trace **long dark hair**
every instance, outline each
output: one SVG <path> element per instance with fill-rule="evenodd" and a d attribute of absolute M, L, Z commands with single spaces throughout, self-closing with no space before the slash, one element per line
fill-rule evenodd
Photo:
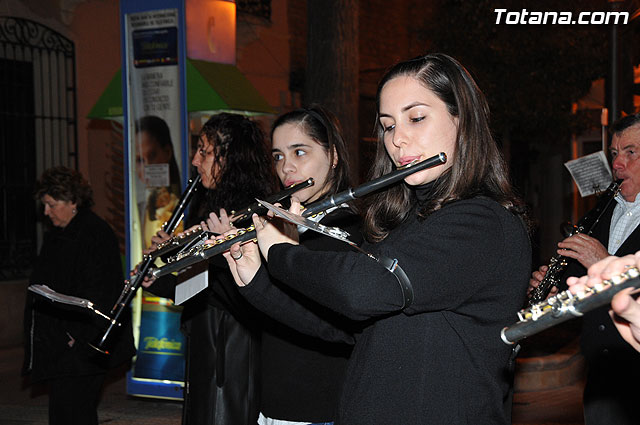
<path fill-rule="evenodd" d="M 221 113 L 211 117 L 203 126 L 200 135 L 205 137 L 214 145 L 214 169 L 217 165 L 219 171 L 215 177 L 215 187 L 207 192 L 207 201 L 209 210 L 217 213 L 220 208 L 224 208 L 228 210 L 241 208 L 253 201 L 255 197 L 261 197 L 272 193 L 277 184 L 271 157 L 266 145 L 264 134 L 257 123 L 242 115 L 227 113 Z"/>
<path fill-rule="evenodd" d="M 485 196 L 495 200 L 515 214 L 525 217 L 524 203 L 514 194 L 509 178 L 507 167 L 489 129 L 489 107 L 483 94 L 465 68 L 454 59 L 444 54 L 434 53 L 396 64 L 383 77 L 377 89 L 376 101 L 379 112 L 381 92 L 386 83 L 397 77 L 406 76 L 417 80 L 444 102 L 450 114 L 458 119 L 458 126 L 454 154 L 448 160 L 452 165 L 435 182 L 431 192 L 432 196 L 429 201 L 419 206 L 418 215 L 423 218 L 450 202 L 480 196 Z M 365 217 L 365 230 L 369 240 L 378 241 L 384 239 L 392 229 L 407 219 L 416 201 L 414 191 L 405 183 L 368 199 Z M 378 141 L 375 161 L 371 173 L 371 179 L 391 172 L 395 167 L 384 147 L 382 126 L 376 118 L 376 129 Z"/>
<path fill-rule="evenodd" d="M 291 111 L 278 117 L 272 126 L 271 133 L 271 141 L 276 128 L 286 124 L 300 125 L 307 136 L 323 147 L 329 156 L 329 163 L 333 164 L 337 153 L 337 162 L 335 167 L 330 167 L 326 185 L 327 191 L 324 195 L 332 195 L 350 187 L 349 160 L 348 152 L 339 121 L 335 115 L 320 105 L 314 104 L 306 108 L 302 108 Z"/>

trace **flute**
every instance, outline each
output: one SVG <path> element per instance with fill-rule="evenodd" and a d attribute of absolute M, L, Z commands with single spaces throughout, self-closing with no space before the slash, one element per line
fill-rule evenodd
<path fill-rule="evenodd" d="M 303 217 L 307 217 L 327 209 L 369 194 L 373 192 L 387 187 L 402 180 L 409 175 L 430 168 L 446 163 L 447 158 L 445 152 L 441 153 L 418 163 L 411 163 L 396 170 L 364 184 L 356 188 L 350 188 L 325 199 L 312 203 L 302 212 Z M 233 244 L 250 240 L 255 238 L 255 227 L 252 225 L 245 229 L 238 229 L 237 233 L 215 241 L 215 243 L 205 244 L 179 254 L 169 259 L 167 264 L 152 271 L 152 276 L 157 278 L 175 272 L 179 272 L 195 264 L 227 251 Z"/>
<path fill-rule="evenodd" d="M 197 226 L 171 238 L 164 242 L 158 245 L 157 249 L 148 254 L 154 258 L 164 257 L 179 249 L 188 249 L 194 244 L 211 237 L 211 233 L 202 229 L 201 226 Z M 296 192 L 311 186 L 315 183 L 313 178 L 309 178 L 305 180 L 291 185 L 285 189 L 267 198 L 267 201 L 271 203 L 280 202 L 288 198 Z M 240 223 L 250 218 L 253 213 L 262 214 L 267 210 L 257 202 L 253 203 L 237 212 L 233 211 L 231 213 L 230 222 L 236 223 Z"/>
<path fill-rule="evenodd" d="M 640 286 L 640 273 L 637 268 L 630 268 L 622 274 L 602 282 L 602 283 L 577 294 L 572 294 L 568 289 L 551 297 L 545 301 L 531 306 L 518 312 L 519 321 L 501 330 L 501 338 L 504 343 L 511 345 L 527 337 L 535 334 L 573 318 L 581 316 L 585 313 L 609 303 L 615 294 L 626 288 L 632 287 L 636 288 Z"/>
<path fill-rule="evenodd" d="M 108 337 L 115 326 L 119 326 L 118 319 L 125 308 L 131 301 L 137 290 L 142 284 L 145 278 L 151 269 L 157 257 L 148 254 L 144 257 L 136 275 L 132 277 L 131 282 L 127 284 L 118 301 L 111 311 L 109 326 L 96 344 L 89 344 L 97 350 L 105 353 L 104 348 Z M 288 197 L 300 189 L 310 186 L 315 182 L 310 178 L 305 181 L 291 186 L 284 191 L 272 196 L 271 198 L 279 201 Z M 239 213 L 249 216 L 256 210 L 255 202 L 244 209 Z"/>

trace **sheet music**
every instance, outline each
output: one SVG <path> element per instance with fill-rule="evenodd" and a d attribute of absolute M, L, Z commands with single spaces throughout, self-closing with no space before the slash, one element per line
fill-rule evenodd
<path fill-rule="evenodd" d="M 40 295 L 52 301 L 75 306 L 85 308 L 92 308 L 93 303 L 86 299 L 67 295 L 59 293 L 53 290 L 45 285 L 38 284 L 34 284 L 26 288 L 30 291 Z"/>
<path fill-rule="evenodd" d="M 179 278 L 187 279 L 176 286 L 175 291 L 174 302 L 176 305 L 180 305 L 205 289 L 209 286 L 208 277 L 208 271 L 207 262 L 204 262 L 205 267 L 199 267 L 195 266 L 186 270 L 179 275 Z"/>
<path fill-rule="evenodd" d="M 565 163 L 565 167 L 568 169 L 578 188 L 582 197 L 585 197 L 605 190 L 612 181 L 612 177 L 610 168 L 604 152 L 600 151 L 595 153 L 572 160 Z"/>
<path fill-rule="evenodd" d="M 276 215 L 292 223 L 325 235 L 345 242 L 353 246 L 357 246 L 355 243 L 348 239 L 350 235 L 349 233 L 337 227 L 326 226 L 304 217 L 293 214 L 283 209 L 264 201 L 257 199 L 264 207 L 271 211 Z"/>

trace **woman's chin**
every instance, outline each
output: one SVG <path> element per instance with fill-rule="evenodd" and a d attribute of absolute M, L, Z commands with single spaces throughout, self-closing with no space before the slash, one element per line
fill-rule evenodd
<path fill-rule="evenodd" d="M 430 182 L 434 179 L 416 178 L 413 176 L 409 176 L 403 180 L 409 185 L 412 186 L 419 186 Z"/>

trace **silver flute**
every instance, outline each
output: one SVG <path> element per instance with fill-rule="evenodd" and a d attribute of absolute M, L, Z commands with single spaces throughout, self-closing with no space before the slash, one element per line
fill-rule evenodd
<path fill-rule="evenodd" d="M 302 213 L 302 217 L 308 217 L 328 209 L 364 196 L 392 185 L 402 180 L 409 175 L 430 168 L 446 163 L 447 158 L 445 152 L 441 153 L 420 162 L 411 163 L 394 171 L 355 188 L 351 188 L 319 201 L 310 204 Z M 181 253 L 167 260 L 167 264 L 152 271 L 152 276 L 159 277 L 172 273 L 181 271 L 193 265 L 229 250 L 232 245 L 239 242 L 244 242 L 255 239 L 256 234 L 254 225 L 252 225 L 244 229 L 238 229 L 236 233 L 221 239 L 217 239 L 212 243 L 204 244 Z"/>
<path fill-rule="evenodd" d="M 157 249 L 148 254 L 154 258 L 154 259 L 174 254 L 178 251 L 189 249 L 196 244 L 212 236 L 212 233 L 205 230 L 200 226 L 195 226 L 194 228 L 186 230 L 157 245 Z M 267 201 L 273 203 L 282 201 L 288 198 L 298 191 L 314 185 L 314 178 L 309 178 L 305 180 L 291 185 L 279 192 L 267 198 Z M 251 218 L 253 213 L 262 214 L 267 211 L 257 202 L 255 202 L 238 211 L 231 211 L 230 222 L 235 223 L 241 223 Z"/>
<path fill-rule="evenodd" d="M 630 268 L 623 273 L 577 294 L 573 294 L 567 290 L 550 297 L 545 301 L 531 306 L 518 312 L 519 321 L 501 330 L 501 338 L 504 343 L 511 345 L 527 337 L 538 333 L 573 318 L 582 316 L 584 313 L 605 305 L 610 302 L 614 295 L 624 289 L 632 287 L 636 288 L 640 287 L 640 271 L 636 268 Z"/>
<path fill-rule="evenodd" d="M 97 350 L 104 353 L 108 353 L 105 349 L 110 334 L 115 327 L 119 326 L 119 318 L 124 310 L 129 304 L 146 277 L 152 269 L 157 256 L 146 254 L 137 268 L 137 273 L 129 280 L 125 282 L 125 287 L 116 303 L 112 309 L 109 316 L 110 321 L 109 325 L 97 342 L 90 345 Z M 313 179 L 307 179 L 307 180 L 291 187 L 284 191 L 272 196 L 272 199 L 282 200 L 287 197 L 291 196 L 296 191 L 313 184 Z M 171 220 L 162 228 L 168 233 L 173 232 L 180 220 L 176 222 Z M 250 216 L 258 208 L 255 204 L 252 204 L 238 213 Z M 181 217 L 188 202 L 191 198 L 192 194 L 183 194 L 183 198 L 188 198 L 182 210 L 176 209 L 172 217 L 180 214 Z M 198 176 L 192 185 L 190 184 L 186 192 L 190 192 L 201 178 Z M 183 206 L 181 201 L 179 207 Z"/>

